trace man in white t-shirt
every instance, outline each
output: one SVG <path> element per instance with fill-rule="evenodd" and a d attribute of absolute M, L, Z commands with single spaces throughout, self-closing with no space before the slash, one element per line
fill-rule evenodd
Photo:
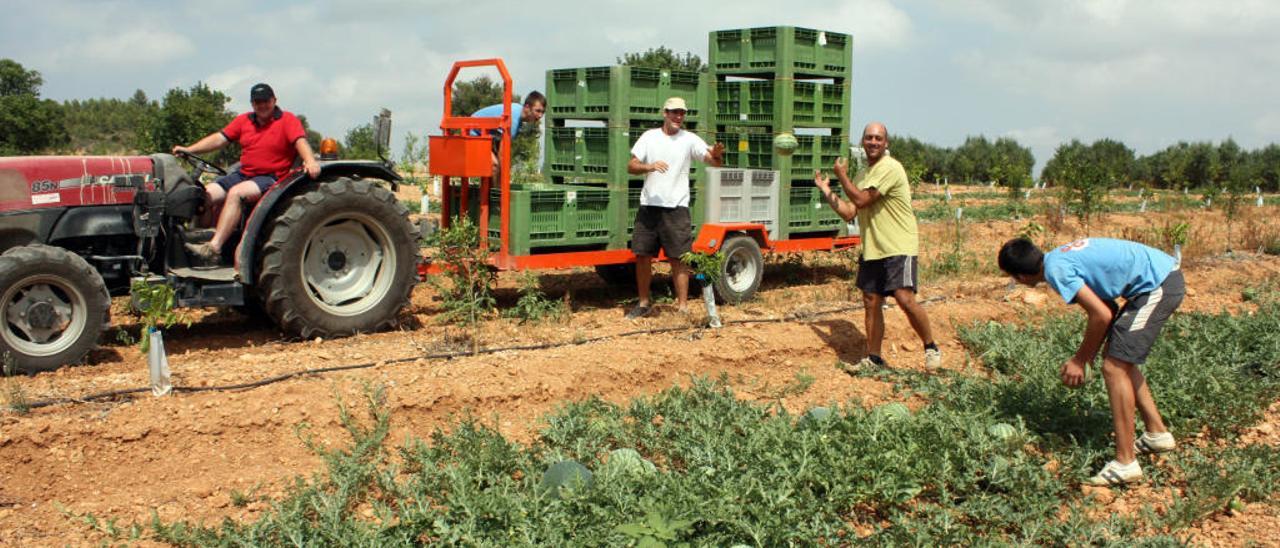
<path fill-rule="evenodd" d="M 689 171 L 691 163 L 697 159 L 717 168 L 722 162 L 724 146 L 718 142 L 712 148 L 699 136 L 683 129 L 687 106 L 681 97 L 671 97 L 663 105 L 664 120 L 662 127 L 645 131 L 632 148 L 628 169 L 631 174 L 646 175 L 633 231 L 632 250 L 637 257 L 638 305 L 626 314 L 627 319 L 636 319 L 647 315 L 651 308 L 649 287 L 652 274 L 651 260 L 658 255 L 659 247 L 664 250 L 672 267 L 672 274 L 676 287 L 677 307 L 683 312 L 687 301 L 689 269 L 679 258 L 692 249 L 692 227 L 689 209 L 690 193 Z"/>

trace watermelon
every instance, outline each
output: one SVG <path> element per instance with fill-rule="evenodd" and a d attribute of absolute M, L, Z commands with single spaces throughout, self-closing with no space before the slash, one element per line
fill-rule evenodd
<path fill-rule="evenodd" d="M 910 409 L 905 404 L 898 402 L 892 402 L 877 407 L 873 410 L 873 414 L 878 417 L 889 420 L 899 420 L 907 418 L 911 415 Z"/>
<path fill-rule="evenodd" d="M 801 416 L 797 423 L 797 427 L 802 428 L 810 428 L 815 427 L 822 423 L 834 418 L 835 414 L 830 408 L 824 407 L 814 407 Z"/>
<path fill-rule="evenodd" d="M 608 458 L 603 467 L 607 474 L 612 475 L 644 476 L 656 473 L 656 468 L 653 463 L 643 458 L 635 449 L 627 448 L 619 448 L 610 452 Z"/>
<path fill-rule="evenodd" d="M 997 423 L 989 426 L 987 429 L 988 434 L 997 439 L 1002 441 L 1006 441 L 1014 438 L 1017 434 L 1017 430 L 1012 425 L 1005 423 Z"/>
<path fill-rule="evenodd" d="M 561 497 L 562 490 L 573 490 L 580 487 L 589 488 L 592 482 L 592 473 L 583 465 L 575 461 L 566 460 L 552 464 L 544 473 L 539 489 L 542 494 L 549 494 L 557 499 Z"/>
<path fill-rule="evenodd" d="M 777 154 L 784 156 L 789 156 L 797 149 L 799 145 L 798 141 L 794 135 L 785 131 L 775 136 L 773 140 L 773 145 Z"/>

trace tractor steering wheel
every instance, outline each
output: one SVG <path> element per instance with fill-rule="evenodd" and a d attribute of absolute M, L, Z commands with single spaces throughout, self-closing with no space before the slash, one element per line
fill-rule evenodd
<path fill-rule="evenodd" d="M 187 152 L 180 152 L 176 154 L 194 167 L 198 171 L 212 173 L 219 175 L 227 175 L 227 172 L 222 168 L 194 154 Z"/>

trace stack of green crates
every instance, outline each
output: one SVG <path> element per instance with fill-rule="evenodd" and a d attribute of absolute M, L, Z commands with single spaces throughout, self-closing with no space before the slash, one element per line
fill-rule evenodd
<path fill-rule="evenodd" d="M 548 109 L 543 172 L 555 185 L 591 186 L 608 192 L 614 206 L 607 249 L 624 248 L 628 245 L 644 177 L 627 173 L 631 147 L 645 131 L 662 126 L 662 107 L 667 98 L 677 96 L 684 99 L 688 107 L 684 128 L 697 132 L 708 117 L 708 75 L 702 73 L 619 65 L 615 66 L 556 69 L 547 72 Z M 695 198 L 705 167 L 695 163 L 690 170 L 692 202 Z M 691 203 L 691 212 L 695 225 L 701 224 L 701 211 Z"/>
<path fill-rule="evenodd" d="M 846 224 L 823 202 L 812 181 L 815 168 L 829 172 L 836 158 L 848 152 L 851 120 L 852 66 L 852 37 L 847 34 L 796 27 L 782 26 L 715 31 L 709 35 L 709 63 L 711 70 L 709 116 L 716 140 L 727 145 L 725 167 L 778 170 L 782 178 L 779 201 L 779 228 L 775 238 L 846 234 Z M 791 131 L 800 145 L 789 157 L 777 154 L 771 145 L 774 135 Z"/>
<path fill-rule="evenodd" d="M 625 198 L 602 187 L 571 185 L 526 185 L 513 184 L 510 193 L 511 225 L 509 254 L 527 255 L 532 253 L 606 248 L 614 235 L 613 223 L 625 206 Z M 490 250 L 497 250 L 500 244 L 501 198 L 500 189 L 493 187 L 490 191 L 490 208 L 488 216 L 488 233 Z M 467 216 L 478 225 L 479 213 L 479 185 L 469 185 L 468 208 Z M 461 186 L 454 184 L 451 190 L 450 210 L 456 214 L 460 205 Z"/>

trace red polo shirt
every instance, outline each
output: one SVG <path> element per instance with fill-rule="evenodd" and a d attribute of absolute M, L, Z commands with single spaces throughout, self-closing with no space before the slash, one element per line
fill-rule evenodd
<path fill-rule="evenodd" d="M 240 171 L 251 177 L 261 175 L 272 175 L 277 179 L 282 178 L 292 167 L 297 156 L 296 141 L 307 137 L 302 125 L 296 116 L 277 107 L 274 113 L 266 120 L 257 120 L 254 111 L 237 116 L 221 132 L 229 140 L 239 143 L 242 149 Z"/>

